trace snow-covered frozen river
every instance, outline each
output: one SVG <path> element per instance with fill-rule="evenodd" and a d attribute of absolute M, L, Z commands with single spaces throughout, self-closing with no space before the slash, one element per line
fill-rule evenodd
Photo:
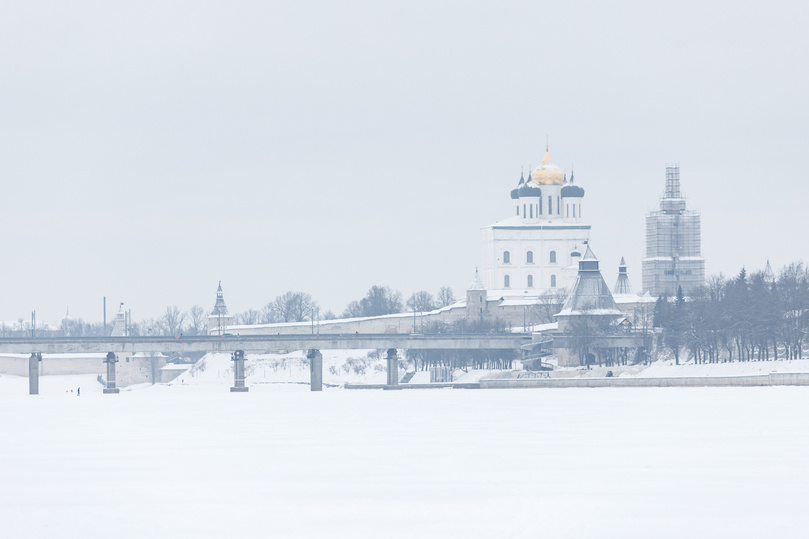
<path fill-rule="evenodd" d="M 91 377 L 64 377 L 64 388 L 44 376 L 41 396 L 28 396 L 26 379 L 0 376 L 0 537 L 542 537 L 804 537 L 809 523 L 809 387 L 496 390 L 353 391 L 333 389 L 311 394 L 304 385 L 255 385 L 248 394 L 230 394 L 224 386 L 157 386 L 103 396 Z M 64 390 L 80 380 L 86 387 L 80 397 Z"/>

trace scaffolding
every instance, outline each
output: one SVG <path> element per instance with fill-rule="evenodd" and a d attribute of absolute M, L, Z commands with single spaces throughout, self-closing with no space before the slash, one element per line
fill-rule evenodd
<path fill-rule="evenodd" d="M 701 250 L 701 217 L 699 213 L 686 208 L 686 199 L 681 195 L 679 165 L 667 165 L 665 193 L 661 199 L 659 210 L 649 213 L 646 217 L 646 248 L 642 266 L 643 289 L 655 296 L 676 294 L 678 287 L 682 287 L 683 293 L 688 296 L 705 284 L 705 262 Z"/>

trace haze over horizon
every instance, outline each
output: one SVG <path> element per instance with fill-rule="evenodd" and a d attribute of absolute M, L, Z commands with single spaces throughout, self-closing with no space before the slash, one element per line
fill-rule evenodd
<path fill-rule="evenodd" d="M 809 5 L 801 2 L 565 3 L 358 2 L 281 4 L 250 2 L 147 2 L 43 4 L 4 2 L 0 9 L 0 171 L 5 187 L 0 267 L 0 320 L 36 317 L 56 324 L 66 314 L 100 322 L 102 295 L 107 297 L 108 321 L 120 301 L 132 310 L 134 320 L 160 316 L 167 305 L 212 307 L 220 279 L 231 313 L 259 307 L 288 290 L 308 291 L 325 309 L 339 313 L 376 283 L 409 293 L 449 285 L 460 298 L 480 263 L 480 227 L 512 215 L 509 194 L 523 171 L 540 163 L 548 136 L 552 158 L 585 189 L 584 218 L 593 227 L 591 245 L 611 286 L 621 257 L 625 255 L 634 288 L 640 289 L 645 216 L 663 194 L 666 163 L 678 162 L 689 208 L 701 211 L 706 272 L 730 274 L 809 259 L 798 222 L 809 187 L 803 161 L 808 135 Z"/>

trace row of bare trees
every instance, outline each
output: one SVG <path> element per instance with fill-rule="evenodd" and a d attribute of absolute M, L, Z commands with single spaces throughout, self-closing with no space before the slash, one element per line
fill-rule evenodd
<path fill-rule="evenodd" d="M 434 367 L 466 368 L 471 367 L 477 369 L 511 369 L 517 354 L 514 349 L 496 350 L 406 350 L 406 358 L 413 363 L 414 370 L 427 370 Z M 509 331 L 509 326 L 504 320 L 497 318 L 483 318 L 481 319 L 461 319 L 450 323 L 446 322 L 435 322 L 425 325 L 424 333 L 501 333 Z"/>
<path fill-rule="evenodd" d="M 402 294 L 388 287 L 376 285 L 371 287 L 363 299 L 350 302 L 342 314 L 343 317 L 366 317 L 410 311 L 426 312 L 455 303 L 454 293 L 450 287 L 441 287 L 435 297 L 427 291 L 419 291 L 412 294 L 405 304 L 402 300 Z M 265 304 L 261 309 L 250 308 L 233 316 L 233 323 L 240 325 L 299 322 L 335 319 L 336 315 L 330 311 L 322 313 L 318 304 L 308 292 L 288 291 Z M 127 320 L 125 333 L 134 336 L 163 335 L 200 335 L 206 333 L 209 311 L 197 304 L 185 312 L 175 305 L 166 306 L 162 316 L 136 321 Z M 86 322 L 79 318 L 66 318 L 57 329 L 34 328 L 37 335 L 52 334 L 74 337 L 109 336 L 114 323 L 110 320 L 106 326 L 101 322 Z M 0 337 L 28 336 L 32 334 L 32 323 L 21 318 L 17 323 L 7 323 L 0 325 Z"/>
<path fill-rule="evenodd" d="M 456 300 L 452 289 L 446 286 L 440 288 L 436 297 L 424 290 L 415 292 L 408 298 L 407 302 L 403 303 L 401 293 L 386 286 L 373 285 L 362 299 L 350 302 L 342 314 L 342 318 L 351 318 L 375 316 L 405 312 L 427 312 L 453 304 Z"/>
<path fill-rule="evenodd" d="M 369 317 L 404 312 L 406 307 L 408 311 L 426 312 L 454 303 L 455 299 L 452 289 L 448 287 L 442 287 L 435 298 L 427 291 L 418 291 L 411 295 L 406 304 L 402 300 L 402 293 L 386 286 L 373 285 L 363 298 L 349 303 L 342 314 L 342 318 Z M 318 319 L 323 320 L 335 319 L 336 315 L 330 311 L 321 314 L 319 305 L 309 293 L 290 291 L 277 297 L 259 310 L 251 309 L 235 315 L 235 323 L 245 325 L 310 321 Z"/>
<path fill-rule="evenodd" d="M 777 276 L 768 271 L 758 271 L 750 275 L 743 268 L 735 278 L 712 277 L 704 288 L 686 299 L 680 289 L 674 298 L 662 297 L 656 302 L 653 325 L 662 328 L 662 344 L 671 350 L 678 364 L 684 351 L 697 363 L 708 363 L 732 361 L 761 361 L 800 358 L 809 326 L 809 269 L 802 263 L 793 263 L 781 269 Z"/>

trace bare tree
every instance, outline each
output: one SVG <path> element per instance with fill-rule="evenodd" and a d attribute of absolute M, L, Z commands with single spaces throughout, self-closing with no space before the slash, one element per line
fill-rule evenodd
<path fill-rule="evenodd" d="M 648 303 L 640 303 L 635 308 L 633 316 L 633 324 L 636 329 L 640 330 L 643 341 L 644 349 L 643 356 L 644 362 L 648 360 L 648 356 L 652 349 L 653 324 L 654 318 L 654 306 Z"/>
<path fill-rule="evenodd" d="M 313 300 L 310 294 L 302 292 L 297 292 L 289 291 L 278 297 L 272 302 L 272 308 L 278 321 L 287 322 L 300 322 L 311 319 L 312 313 L 317 311 L 318 307 L 317 303 Z"/>
<path fill-rule="evenodd" d="M 159 319 L 150 318 L 143 320 L 137 325 L 142 336 L 159 335 L 168 334 L 163 323 L 163 318 Z"/>
<path fill-rule="evenodd" d="M 437 301 L 437 307 L 445 307 L 450 305 L 456 302 L 453 290 L 447 286 L 443 286 L 438 290 Z"/>
<path fill-rule="evenodd" d="M 351 301 L 346 307 L 342 315 L 343 318 L 356 318 L 364 316 L 363 309 L 359 301 Z"/>
<path fill-rule="evenodd" d="M 241 325 L 255 325 L 259 323 L 261 319 L 261 312 L 252 308 L 236 315 L 235 318 L 236 324 Z"/>
<path fill-rule="evenodd" d="M 186 314 L 181 312 L 177 306 L 168 306 L 161 320 L 167 335 L 179 335 L 182 331 L 182 327 L 186 317 Z"/>
<path fill-rule="evenodd" d="M 60 330 L 63 336 L 68 337 L 80 337 L 85 335 L 85 325 L 82 319 L 70 319 L 66 318 L 61 321 Z"/>
<path fill-rule="evenodd" d="M 274 302 L 269 302 L 262 308 L 261 315 L 261 323 L 267 324 L 277 322 L 276 313 L 274 307 Z"/>
<path fill-rule="evenodd" d="M 208 313 L 204 308 L 198 305 L 193 305 L 189 311 L 189 323 L 188 332 L 192 335 L 198 335 L 206 333 L 205 332 Z"/>
<path fill-rule="evenodd" d="M 435 307 L 435 302 L 432 295 L 428 292 L 424 291 L 418 291 L 411 295 L 407 302 L 408 311 L 424 312 L 433 310 Z"/>
<path fill-rule="evenodd" d="M 350 302 L 343 314 L 344 317 L 369 317 L 402 312 L 403 308 L 401 293 L 393 290 L 389 287 L 374 285 L 369 290 L 365 297 L 357 302 Z"/>
<path fill-rule="evenodd" d="M 560 312 L 565 300 L 566 294 L 565 289 L 556 288 L 541 293 L 537 298 L 537 303 L 533 306 L 532 310 L 535 315 L 532 319 L 542 324 L 555 322 L 554 315 Z"/>

